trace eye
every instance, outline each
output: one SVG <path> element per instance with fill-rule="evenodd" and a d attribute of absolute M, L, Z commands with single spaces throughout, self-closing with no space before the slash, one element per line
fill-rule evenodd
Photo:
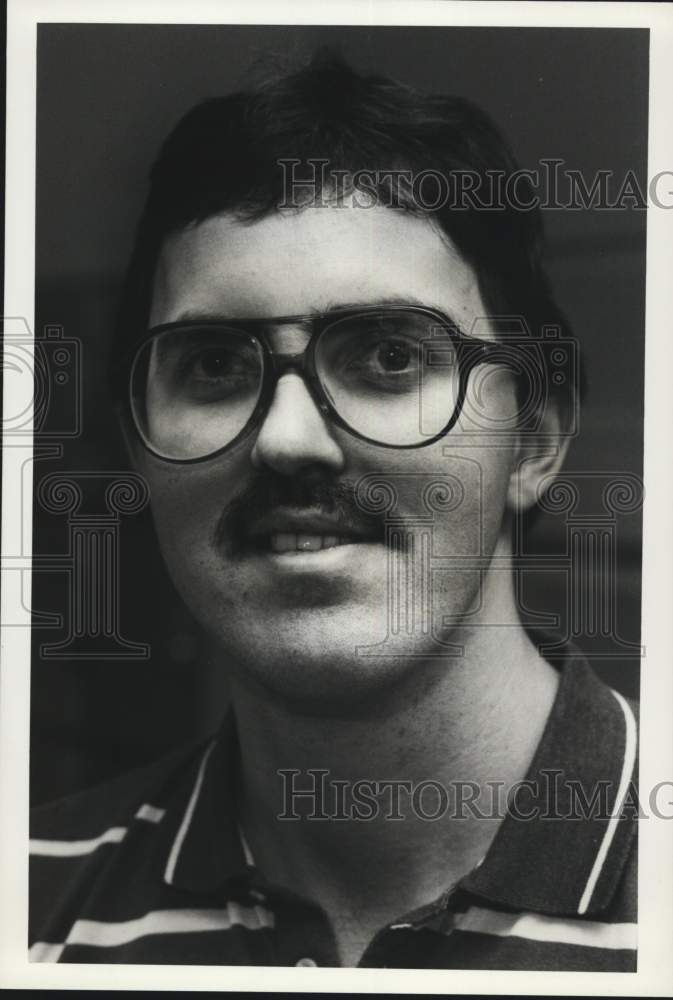
<path fill-rule="evenodd" d="M 419 359 L 419 344 L 414 339 L 394 334 L 378 332 L 367 336 L 363 343 L 351 344 L 347 363 L 344 367 L 350 375 L 375 380 L 393 380 L 398 383 L 402 378 L 417 374 Z"/>
<path fill-rule="evenodd" d="M 375 360 L 383 372 L 400 372 L 405 370 L 412 360 L 412 350 L 410 345 L 398 340 L 386 340 L 377 346 L 375 353 Z"/>
<path fill-rule="evenodd" d="M 165 365 L 161 372 L 165 384 L 171 387 L 170 391 L 184 398 L 190 398 L 195 401 L 210 402 L 257 390 L 261 375 L 261 359 L 253 344 L 231 338 L 231 342 L 200 343 L 194 338 L 191 342 L 174 345 L 174 349 L 166 352 Z"/>
<path fill-rule="evenodd" d="M 245 367 L 241 357 L 223 348 L 213 348 L 203 350 L 193 357 L 188 365 L 193 375 L 209 379 L 217 379 L 242 372 Z"/>
<path fill-rule="evenodd" d="M 423 378 L 426 349 L 431 333 L 426 316 L 410 312 L 348 317 L 337 322 L 325 332 L 316 352 L 317 367 L 323 381 L 335 391 L 338 384 L 345 391 L 369 395 L 373 393 L 402 394 L 417 392 Z"/>

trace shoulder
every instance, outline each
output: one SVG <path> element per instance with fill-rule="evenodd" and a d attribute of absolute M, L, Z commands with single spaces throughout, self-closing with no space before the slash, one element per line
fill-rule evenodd
<path fill-rule="evenodd" d="M 34 808 L 30 815 L 30 899 L 29 920 L 31 941 L 59 941 L 79 910 L 84 899 L 91 895 L 99 879 L 114 868 L 118 853 L 130 830 L 142 826 L 149 832 L 156 831 L 175 789 L 188 780 L 203 752 L 204 742 L 200 740 L 187 744 L 152 762 L 97 786 Z"/>
<path fill-rule="evenodd" d="M 152 797 L 158 801 L 150 803 L 160 807 L 162 799 L 183 769 L 187 768 L 204 743 L 199 741 L 187 744 L 147 764 L 115 777 L 103 783 L 56 800 L 31 808 L 30 821 L 31 853 L 36 839 L 61 839 L 65 841 L 93 837 L 107 826 L 133 818 L 134 810 L 142 805 L 145 798 Z"/>

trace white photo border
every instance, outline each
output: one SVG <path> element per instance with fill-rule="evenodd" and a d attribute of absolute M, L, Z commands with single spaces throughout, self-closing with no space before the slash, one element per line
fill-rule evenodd
<path fill-rule="evenodd" d="M 27 874 L 30 672 L 30 628 L 2 627 L 0 685 L 0 961 L 1 987 L 344 992 L 670 996 L 673 992 L 673 821 L 651 817 L 640 828 L 638 973 L 575 973 L 234 967 L 117 965 L 30 964 L 27 945 Z M 673 89 L 673 7 L 664 3 L 472 3 L 435 0 L 352 2 L 278 2 L 206 0 L 8 0 L 5 286 L 4 317 L 23 317 L 34 330 L 36 50 L 37 23 L 320 24 L 639 28 L 650 29 L 650 77 L 648 175 L 673 169 L 673 129 L 670 124 Z M 673 211 L 649 207 L 647 228 L 646 339 L 642 637 L 647 655 L 641 681 L 641 787 L 673 778 L 673 746 L 670 721 L 673 708 L 673 447 L 673 414 L 671 322 L 673 303 Z M 10 434 L 3 441 L 2 526 L 3 562 L 18 531 L 27 541 L 21 556 L 29 566 L 32 531 L 32 477 L 30 460 L 17 478 Z M 3 572 L 2 621 L 14 620 L 16 595 Z M 6 422 L 16 403 L 15 380 L 5 384 L 4 413 Z M 30 571 L 25 572 L 25 588 L 30 588 Z"/>

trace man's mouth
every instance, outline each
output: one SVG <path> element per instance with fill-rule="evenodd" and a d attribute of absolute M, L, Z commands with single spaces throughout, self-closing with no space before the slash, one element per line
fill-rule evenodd
<path fill-rule="evenodd" d="M 239 541 L 239 549 L 250 552 L 279 554 L 312 553 L 347 545 L 384 542 L 383 532 L 370 524 L 359 523 L 339 517 L 308 511 L 286 510 L 273 513 L 255 521 Z"/>
<path fill-rule="evenodd" d="M 267 539 L 263 538 L 259 540 L 264 543 L 268 541 L 268 546 L 273 553 L 300 552 L 313 552 L 336 547 L 340 545 L 353 544 L 354 539 L 345 536 L 283 532 L 274 533 Z M 264 548 L 268 547 L 265 543 Z"/>

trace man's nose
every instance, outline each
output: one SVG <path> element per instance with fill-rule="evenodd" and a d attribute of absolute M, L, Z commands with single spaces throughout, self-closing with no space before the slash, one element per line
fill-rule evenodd
<path fill-rule="evenodd" d="M 291 475 L 311 466 L 327 467 L 332 472 L 342 471 L 345 459 L 341 448 L 332 435 L 329 428 L 301 376 L 294 372 L 287 372 L 278 379 L 271 405 L 259 432 L 251 453 L 252 464 L 257 468 L 268 467 L 281 474 Z"/>

